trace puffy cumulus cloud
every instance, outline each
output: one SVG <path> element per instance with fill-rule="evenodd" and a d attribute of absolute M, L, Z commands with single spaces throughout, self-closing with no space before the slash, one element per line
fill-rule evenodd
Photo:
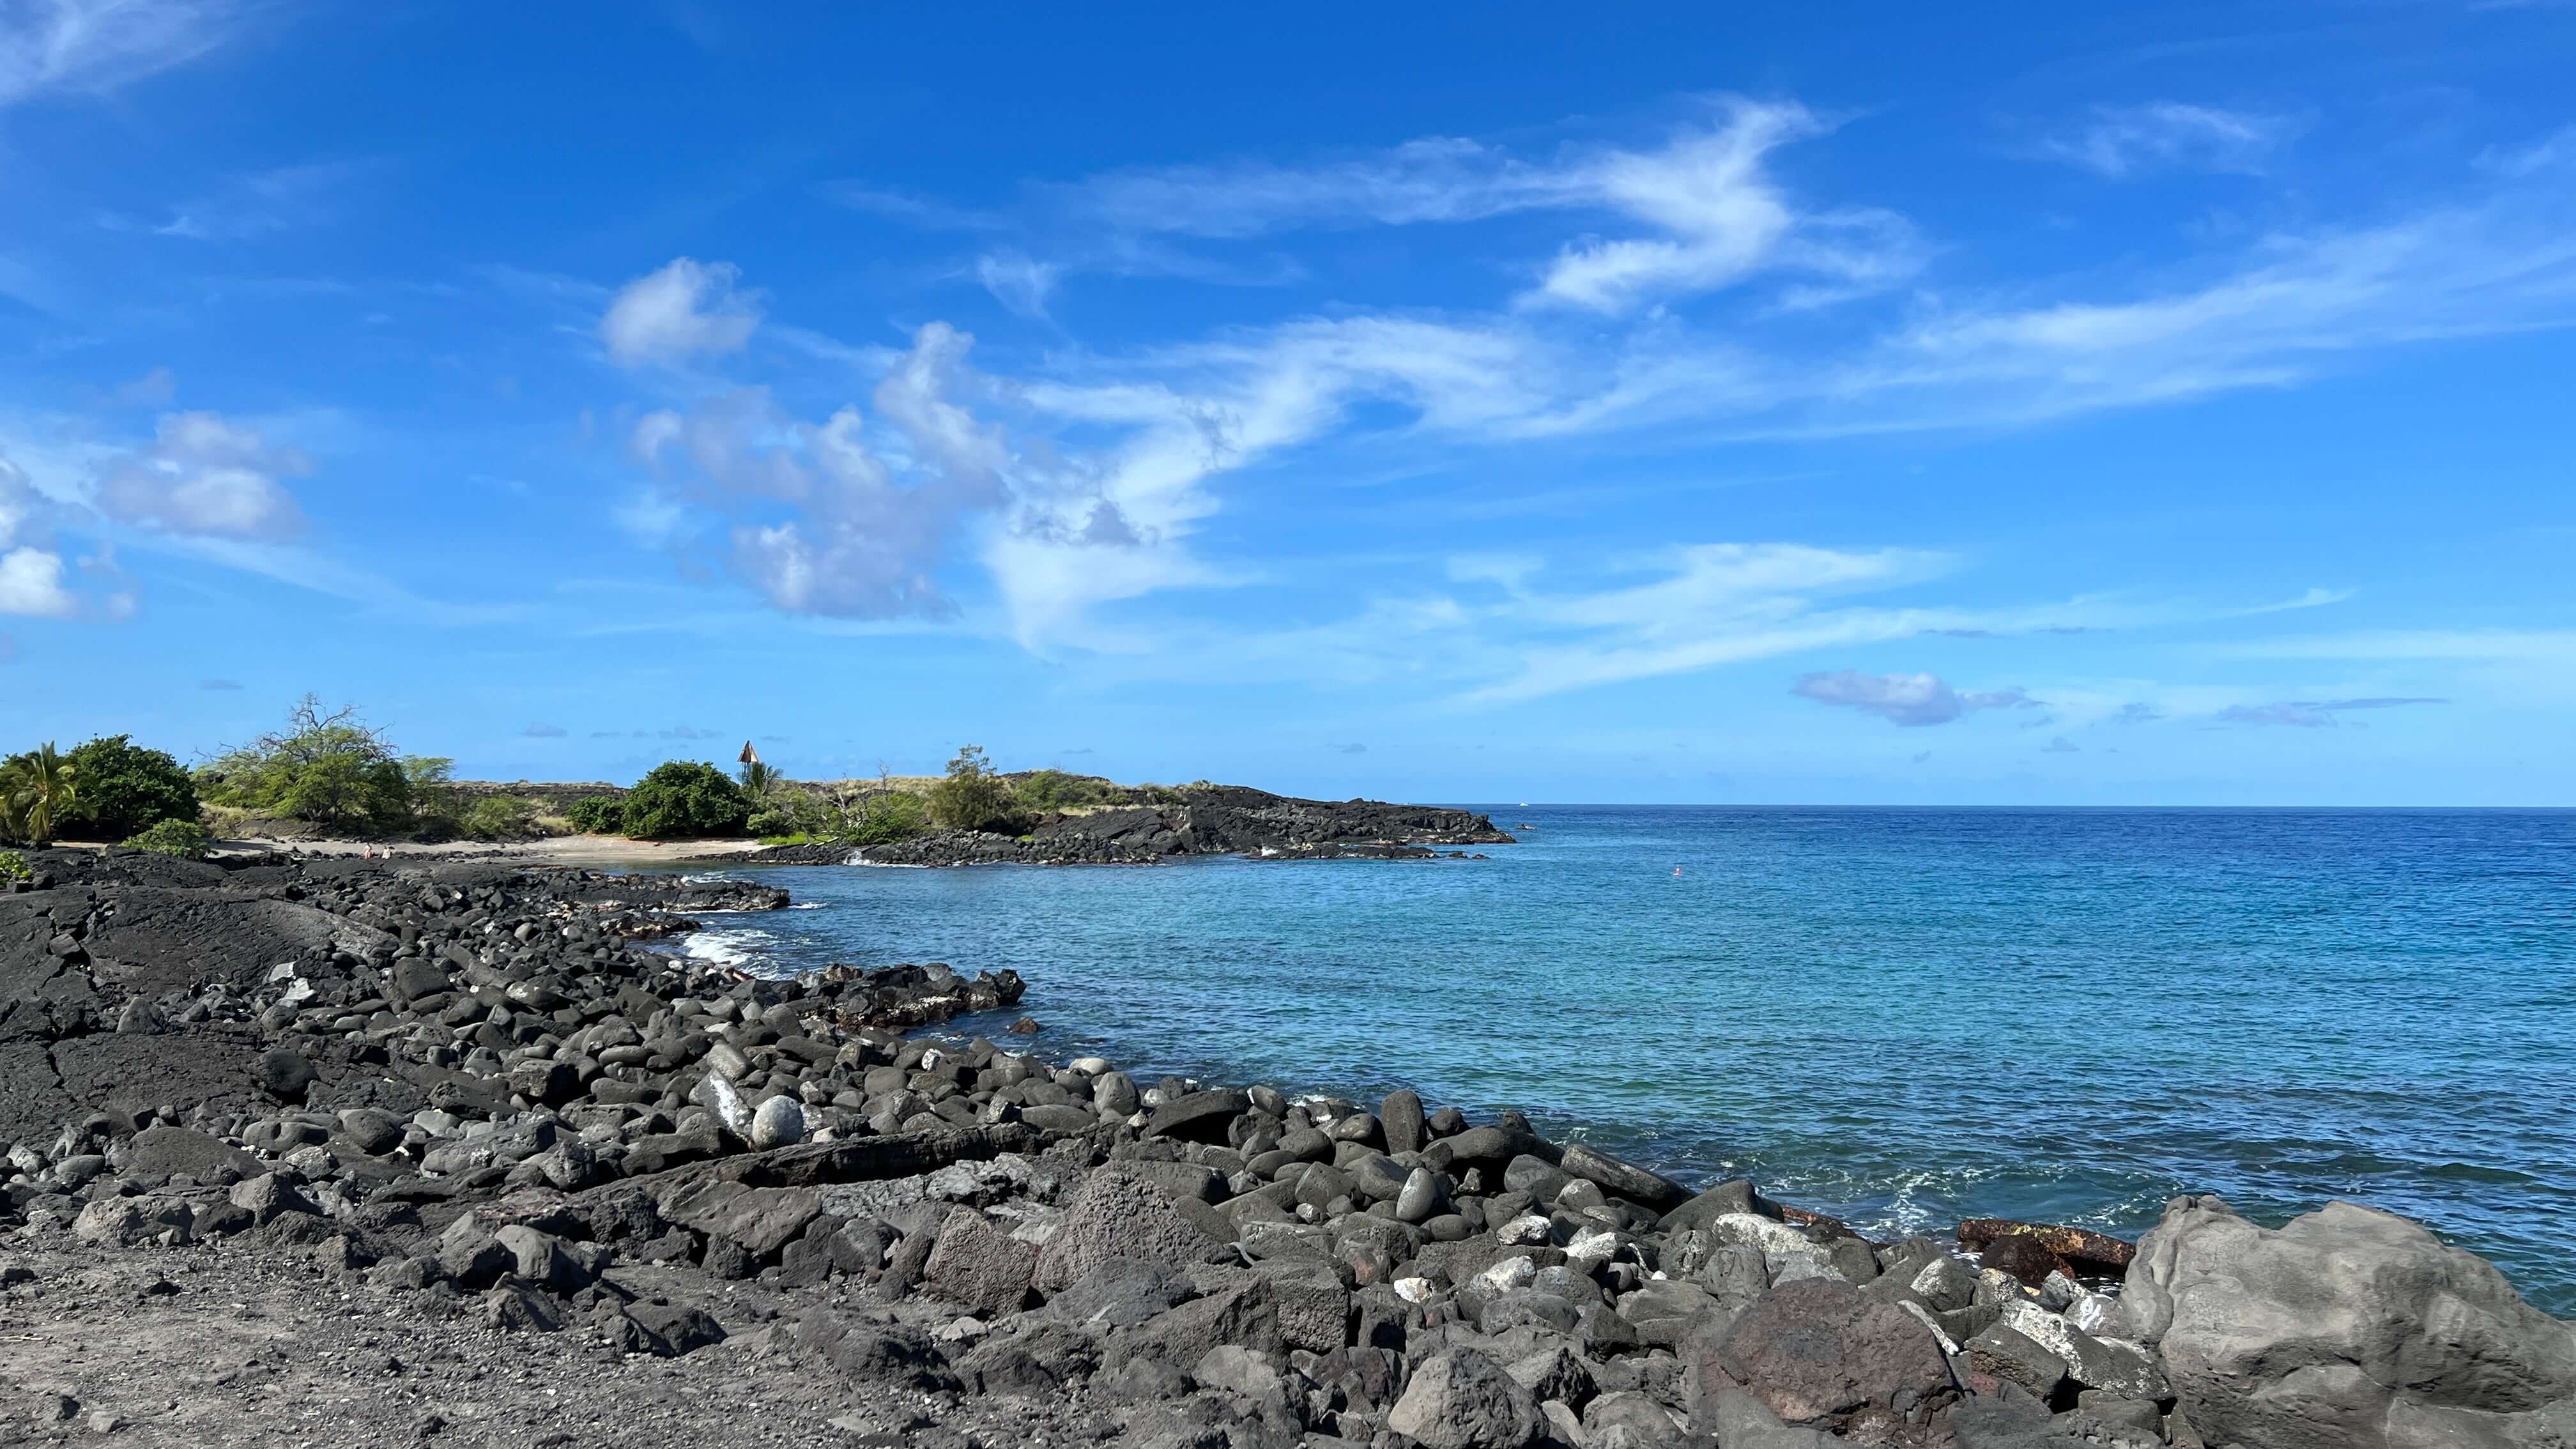
<path fill-rule="evenodd" d="M 1973 711 L 1997 708 L 2028 707 L 2036 703 L 2019 687 L 1987 692 L 1962 692 L 1931 673 L 1877 675 L 1847 670 L 1803 674 L 1792 687 L 1792 693 L 1817 702 L 1874 715 L 1903 727 L 1922 727 L 1950 723 Z"/>
<path fill-rule="evenodd" d="M 22 471 L 4 456 L 0 456 L 0 614 L 39 617 L 66 617 L 77 609 L 77 599 L 62 587 L 64 561 L 58 553 L 34 546 L 37 518 L 43 501 L 33 490 Z"/>
<path fill-rule="evenodd" d="M 972 532 L 1032 640 L 1045 622 L 1092 599 L 1142 591 L 1173 580 L 1174 527 L 1196 513 L 1170 496 L 1211 467 L 1168 459 L 1154 441 L 1104 459 L 1066 456 L 1044 442 L 1015 441 L 971 404 L 1007 402 L 1009 392 L 968 365 L 972 336 L 936 322 L 925 327 L 871 394 L 871 414 L 848 404 L 819 424 L 792 417 L 761 388 L 733 389 L 686 410 L 660 410 L 639 419 L 628 440 L 632 456 L 665 477 L 691 473 L 703 484 L 702 499 L 752 515 L 732 530 L 733 566 L 783 611 L 863 618 L 955 614 L 957 606 L 935 575 L 964 536 Z"/>
<path fill-rule="evenodd" d="M 168 533 L 238 539 L 284 539 L 300 534 L 306 524 L 299 506 L 278 479 L 312 472 L 312 462 L 297 449 L 269 445 L 258 432 L 210 412 L 184 412 L 161 416 L 154 444 L 110 459 L 100 470 L 93 502 L 111 519 Z"/>
<path fill-rule="evenodd" d="M 2264 704 L 2231 706 L 2219 712 L 2217 718 L 2226 723 L 2260 726 L 2279 725 L 2306 728 L 2333 728 L 2340 723 L 2338 716 L 2347 712 L 2448 703 L 2448 699 L 2433 697 L 2363 697 L 2330 700 L 2284 701 Z"/>
<path fill-rule="evenodd" d="M 758 292 L 736 290 L 740 271 L 729 263 L 706 263 L 683 257 L 625 286 L 617 293 L 599 322 L 599 334 L 610 358 L 622 366 L 678 363 L 696 355 L 729 353 L 744 347 L 761 319 L 762 299 Z"/>
<path fill-rule="evenodd" d="M 68 617 L 78 609 L 75 597 L 61 586 L 65 566 L 60 555 L 28 546 L 19 546 L 0 554 L 0 615 L 47 617 Z"/>

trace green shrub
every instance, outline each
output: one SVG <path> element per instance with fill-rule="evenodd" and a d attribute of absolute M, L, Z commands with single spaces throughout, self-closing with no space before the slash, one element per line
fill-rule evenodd
<path fill-rule="evenodd" d="M 538 823 L 538 809 L 533 801 L 514 795 L 502 794 L 479 798 L 467 805 L 456 817 L 456 832 L 471 839 L 491 841 L 528 839 L 544 833 Z"/>
<path fill-rule="evenodd" d="M 59 827 L 84 839 L 119 841 L 144 833 L 164 821 L 197 822 L 201 815 L 195 782 L 171 754 L 134 745 L 128 735 L 96 737 L 72 750 L 68 757 L 76 772 L 77 797 Z"/>
<path fill-rule="evenodd" d="M 31 879 L 33 874 L 22 855 L 14 851 L 0 850 L 0 882 L 13 882 Z"/>
<path fill-rule="evenodd" d="M 931 827 L 927 803 L 919 795 L 897 790 L 881 790 L 863 795 L 846 807 L 841 828 L 835 834 L 838 840 L 856 846 L 888 844 L 918 836 Z"/>
<path fill-rule="evenodd" d="M 967 745 L 953 758 L 944 777 L 932 785 L 929 794 L 929 814 L 932 821 L 945 828 L 1016 833 L 1021 824 L 1021 813 L 1012 786 L 990 766 L 980 746 Z"/>
<path fill-rule="evenodd" d="M 1016 781 L 1014 792 L 1021 806 L 1031 812 L 1052 813 L 1081 807 L 1127 803 L 1129 793 L 1106 780 L 1050 768 L 1031 772 Z"/>
<path fill-rule="evenodd" d="M 595 795 L 576 800 L 566 812 L 567 821 L 575 831 L 587 834 L 623 834 L 625 829 L 624 804 L 618 796 Z"/>
<path fill-rule="evenodd" d="M 832 804 L 816 790 L 788 783 L 773 775 L 764 790 L 750 792 L 754 807 L 747 826 L 748 833 L 763 837 L 798 835 L 812 837 L 830 834 L 835 819 Z"/>
<path fill-rule="evenodd" d="M 211 833 L 197 821 L 167 818 L 122 841 L 125 847 L 191 860 L 205 858 L 212 844 Z"/>
<path fill-rule="evenodd" d="M 623 802 L 624 834 L 639 839 L 741 835 L 751 813 L 751 803 L 739 785 L 712 765 L 691 761 L 671 761 L 655 768 L 628 793 Z"/>
<path fill-rule="evenodd" d="M 317 697 L 309 694 L 291 711 L 288 727 L 226 752 L 199 769 L 195 779 L 202 799 L 329 827 L 393 831 L 414 825 L 421 791 L 444 786 L 447 760 L 398 758 L 380 730 L 363 725 L 353 707 L 326 712 Z"/>

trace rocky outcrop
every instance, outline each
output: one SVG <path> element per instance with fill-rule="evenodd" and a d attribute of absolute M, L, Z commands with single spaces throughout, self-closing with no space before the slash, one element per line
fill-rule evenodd
<path fill-rule="evenodd" d="M 2115 1328 L 2157 1349 L 2190 1421 L 2212 1449 L 2366 1449 L 2567 1443 L 2565 1428 L 2576 1419 L 2576 1328 L 2530 1308 L 2489 1263 L 2441 1243 L 2413 1221 L 2339 1201 L 2275 1230 L 2260 1228 L 2212 1197 L 2183 1197 L 2171 1202 L 2128 1268 Z"/>
<path fill-rule="evenodd" d="M 877 864 L 949 865 L 991 863 L 1066 864 L 1147 864 L 1185 855 L 1240 854 L 1260 859 L 1429 858 L 1440 853 L 1430 847 L 1510 843 L 1513 837 L 1495 828 L 1488 817 L 1461 810 L 1357 800 L 1332 802 L 1297 799 L 1241 787 L 1195 786 L 1159 791 L 1155 802 L 1045 817 L 1020 834 L 946 830 L 856 852 L 855 859 Z M 852 859 L 854 853 L 838 847 L 796 846 L 755 853 L 748 862 L 775 864 L 820 864 Z"/>

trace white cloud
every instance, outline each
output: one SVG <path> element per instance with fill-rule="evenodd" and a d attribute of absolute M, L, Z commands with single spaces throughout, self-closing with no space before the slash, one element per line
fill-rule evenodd
<path fill-rule="evenodd" d="M 66 617 L 77 609 L 77 600 L 60 586 L 65 566 L 60 555 L 23 545 L 0 554 L 0 615 Z"/>
<path fill-rule="evenodd" d="M 650 546 L 660 546 L 670 541 L 679 531 L 686 517 L 685 511 L 679 502 L 657 489 L 648 488 L 611 510 L 612 520 L 638 542 Z M 654 450 L 643 448 L 642 430 L 639 424 L 638 447 L 648 459 Z"/>
<path fill-rule="evenodd" d="M 619 290 L 601 318 L 598 331 L 611 359 L 623 366 L 680 362 L 701 353 L 730 353 L 744 346 L 761 319 L 762 298 L 758 292 L 737 292 L 738 269 L 727 263 L 704 264 L 683 256 Z"/>
<path fill-rule="evenodd" d="M 1061 274 L 1061 268 L 1053 263 L 1039 262 L 1017 252 L 1006 251 L 987 254 L 977 259 L 976 274 L 986 290 L 1011 311 L 1022 316 L 1040 319 L 1047 317 L 1046 302 Z"/>
<path fill-rule="evenodd" d="M 1118 173 L 1059 194 L 1063 210 L 1100 226 L 1209 238 L 1586 210 L 1628 220 L 1638 235 L 1573 242 L 1535 272 L 1538 289 L 1476 311 L 1398 313 L 1355 309 L 1113 355 L 1066 348 L 1032 378 L 989 377 L 964 365 L 962 333 L 930 327 L 891 371 L 867 419 L 851 408 L 820 425 L 785 416 L 757 389 L 647 415 L 630 440 L 639 457 L 692 464 L 738 512 L 737 562 L 782 608 L 870 616 L 950 608 L 937 577 L 961 546 L 988 569 L 1016 638 L 1129 647 L 1085 618 L 1099 606 L 1161 590 L 1243 581 L 1254 567 L 1199 557 L 1192 540 L 1223 502 L 1215 480 L 1338 436 L 1365 416 L 1374 451 L 1503 448 L 1522 441 L 1687 427 L 1700 442 L 2012 425 L 2307 379 L 2362 349 L 2576 322 L 2576 193 L 2551 166 L 2480 173 L 2471 192 L 2370 225 L 2273 236 L 2104 293 L 2098 281 L 2026 284 L 2007 297 L 1921 293 L 1813 351 L 1764 351 L 1761 329 L 1709 329 L 1664 308 L 1610 322 L 1531 302 L 1624 307 L 1772 268 L 1803 273 L 1802 286 L 1870 286 L 1913 263 L 1902 220 L 1790 199 L 1762 165 L 1788 139 L 1822 129 L 1796 106 L 1740 104 L 1658 146 L 1579 149 L 1534 163 L 1472 141 L 1425 142 L 1333 166 Z M 1541 632 L 1500 677 L 1470 682 L 1478 698 L 1514 698 L 1951 627 L 2075 627 L 2106 612 L 2093 606 L 1967 617 L 1950 610 L 1808 607 L 1794 583 L 1744 597 L 1792 600 L 1767 618 L 1687 594 L 1751 564 L 1677 555 L 1657 582 L 1514 600 Z M 878 356 L 811 338 L 800 350 L 834 371 L 888 368 Z M 1584 618 L 1630 592 L 1657 606 L 1649 618 Z M 2313 589 L 2280 608 L 2329 604 L 2345 593 Z M 1027 276 L 1021 302 L 1042 306 L 1042 288 Z M 694 282 L 679 312 L 700 315 Z"/>
<path fill-rule="evenodd" d="M 219 45 L 238 6 L 219 0 L 11 0 L 0 6 L 0 105 L 12 104 L 55 92 L 102 93 L 195 59 Z"/>
<path fill-rule="evenodd" d="M 2043 142 L 2043 153 L 2115 178 L 2150 169 L 2181 169 L 2259 174 L 2272 154 L 2296 133 L 2297 124 L 2285 117 L 2170 101 L 2160 101 L 2143 105 L 2096 108 L 2083 126 Z"/>
<path fill-rule="evenodd" d="M 1530 211 L 1589 213 L 1624 224 L 1640 234 L 1586 237 L 1562 248 L 1523 301 L 1616 312 L 1662 297 L 1714 291 L 1771 268 L 1820 275 L 1831 285 L 1805 293 L 1810 298 L 1884 286 L 1913 271 L 1920 258 L 1902 218 L 1877 209 L 1806 210 L 1767 173 L 1766 159 L 1784 144 L 1824 134 L 1828 125 L 1796 103 L 1737 99 L 1718 101 L 1709 120 L 1686 125 L 1653 148 L 1569 147 L 1548 160 L 1532 161 L 1471 139 L 1427 137 L 1372 155 L 1306 168 L 1252 165 L 1115 172 L 1051 193 L 1078 222 L 1119 232 L 1239 239 L 1285 230 L 1466 223 Z"/>
<path fill-rule="evenodd" d="M 1659 236 L 1584 241 L 1561 251 L 1532 298 L 1604 311 L 1620 310 L 1665 293 L 1696 293 L 1730 284 L 1770 265 L 1830 276 L 1846 285 L 1892 281 L 1913 269 L 1915 259 L 1906 226 L 1890 213 L 1802 214 L 1766 173 L 1764 158 L 1781 143 L 1821 133 L 1823 127 L 1803 107 L 1739 103 L 1721 129 L 1680 137 L 1660 153 L 1608 153 L 1577 173 L 1602 206 L 1651 226 Z"/>
<path fill-rule="evenodd" d="M 295 448 L 269 446 L 258 432 L 208 411 L 163 414 L 154 445 L 110 458 L 99 470 L 94 503 L 109 518 L 173 534 L 242 539 L 281 539 L 300 533 L 305 525 L 300 508 L 278 479 L 311 472 L 311 461 Z"/>
<path fill-rule="evenodd" d="M 1792 693 L 1824 704 L 1848 708 L 1880 717 L 1902 727 L 1922 727 L 1949 723 L 1977 710 L 2031 706 L 2035 702 L 2020 688 L 1963 693 L 1931 673 L 1876 675 L 1847 670 L 1803 674 L 1792 688 Z"/>
<path fill-rule="evenodd" d="M 878 438 L 857 406 L 844 406 L 819 426 L 785 415 L 762 389 L 741 389 L 706 400 L 688 412 L 660 411 L 639 421 L 630 443 L 638 459 L 665 471 L 684 461 L 727 502 L 774 515 L 733 529 L 736 568 L 783 611 L 867 618 L 955 612 L 933 574 L 969 516 L 1001 514 L 1046 471 L 1043 463 L 1021 458 L 994 425 L 981 421 L 953 396 L 983 386 L 964 361 L 973 339 L 942 324 L 931 324 L 875 390 L 872 400 L 881 426 Z"/>

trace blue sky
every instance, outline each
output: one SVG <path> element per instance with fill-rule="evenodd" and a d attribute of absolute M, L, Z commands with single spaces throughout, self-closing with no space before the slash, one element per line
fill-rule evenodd
<path fill-rule="evenodd" d="M 728 759 L 745 736 L 799 775 L 932 770 L 967 740 L 1012 765 L 1438 800 L 2576 804 L 2576 340 L 2576 12 L 2562 5 L 1988 6 L 1977 24 L 1911 5 L 1717 16 L 1705 8 L 1487 6 L 1463 13 L 1304 6 L 1278 19 L 1183 7 L 453 6 L 0 0 L 0 739 L 130 732 L 187 756 L 262 730 L 313 689 L 481 777 L 628 778 L 671 754 Z"/>

